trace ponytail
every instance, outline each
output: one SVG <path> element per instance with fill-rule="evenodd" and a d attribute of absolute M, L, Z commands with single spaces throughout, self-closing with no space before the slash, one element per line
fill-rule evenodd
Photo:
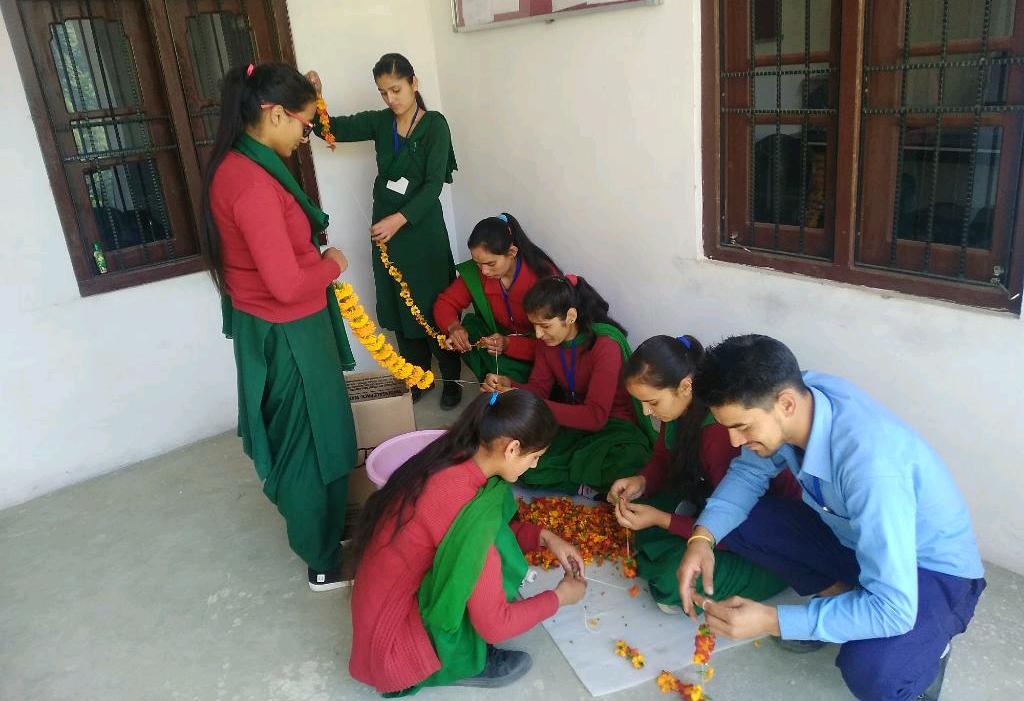
<path fill-rule="evenodd" d="M 633 382 L 651 387 L 657 390 L 676 389 L 685 378 L 693 377 L 705 354 L 703 346 L 695 337 L 687 335 L 676 338 L 665 335 L 658 335 L 645 340 L 632 354 L 624 366 L 622 376 L 626 384 Z M 700 459 L 703 428 L 708 415 L 708 407 L 693 394 L 689 407 L 677 420 L 676 443 L 670 456 L 668 480 L 681 496 L 692 502 L 701 510 L 713 490 L 704 475 Z"/>
<path fill-rule="evenodd" d="M 211 276 L 219 292 L 224 295 L 223 264 L 219 232 L 212 214 L 210 199 L 210 191 L 216 172 L 236 142 L 245 132 L 246 128 L 257 125 L 261 117 L 263 103 L 278 104 L 292 112 L 303 111 L 316 97 L 316 91 L 306 78 L 291 66 L 277 62 L 255 66 L 251 64 L 238 66 L 229 70 L 224 76 L 221 95 L 220 116 L 209 159 L 206 164 L 203 179 L 201 233 L 203 244 L 209 258 Z"/>
<path fill-rule="evenodd" d="M 395 516 L 391 540 L 412 517 L 412 510 L 431 476 L 472 458 L 481 446 L 487 446 L 497 439 L 506 438 L 520 441 L 522 451 L 526 453 L 538 451 L 549 446 L 557 431 L 557 423 L 546 403 L 525 390 L 513 390 L 500 394 L 481 394 L 469 404 L 449 430 L 394 471 L 384 486 L 368 499 L 354 537 L 354 556 L 358 562 L 376 531 L 388 517 Z"/>
<path fill-rule="evenodd" d="M 550 256 L 542 249 L 531 241 L 516 218 L 505 212 L 499 216 L 487 217 L 476 224 L 466 244 L 470 250 L 481 247 L 493 255 L 507 255 L 511 246 L 515 245 L 518 250 L 518 255 L 528 268 L 539 277 L 560 274 L 560 269 Z"/>
<path fill-rule="evenodd" d="M 536 314 L 546 318 L 558 318 L 564 321 L 570 308 L 577 309 L 577 322 L 579 331 L 586 334 L 591 334 L 594 323 L 604 323 L 614 326 L 626 336 L 627 332 L 623 326 L 609 316 L 609 305 L 599 293 L 581 276 L 563 276 L 559 275 L 539 280 L 527 293 L 523 302 L 524 310 L 529 314 Z"/>

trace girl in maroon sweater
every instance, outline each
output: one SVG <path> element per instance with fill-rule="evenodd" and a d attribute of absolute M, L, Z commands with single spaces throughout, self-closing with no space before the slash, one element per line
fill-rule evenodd
<path fill-rule="evenodd" d="M 517 510 L 509 485 L 535 466 L 556 432 L 550 409 L 528 392 L 516 391 L 504 394 L 481 394 L 470 404 L 449 431 L 396 470 L 382 489 L 369 498 L 354 542 L 358 565 L 352 599 L 353 642 L 350 663 L 350 675 L 382 692 L 413 692 L 422 686 L 454 685 L 484 687 L 505 686 L 525 674 L 532 664 L 528 653 L 498 649 L 490 645 L 518 635 L 554 614 L 560 606 L 578 602 L 585 593 L 581 555 L 561 538 L 532 524 L 511 520 Z M 567 573 L 556 588 L 521 601 L 514 598 L 527 569 L 522 552 L 544 546 L 554 553 Z"/>
<path fill-rule="evenodd" d="M 519 383 L 504 375 L 489 374 L 484 381 L 484 390 L 504 391 L 518 386 L 533 393 L 548 403 L 560 427 L 558 435 L 536 470 L 525 476 L 522 482 L 529 486 L 591 496 L 606 489 L 618 478 L 635 474 L 648 461 L 654 437 L 649 421 L 634 405 L 620 380 L 622 366 L 630 353 L 625 330 L 608 315 L 609 305 L 584 278 L 570 275 L 550 277 L 540 281 L 525 295 L 524 306 L 538 341 L 534 365 L 527 383 Z"/>
<path fill-rule="evenodd" d="M 455 266 L 460 276 L 438 298 L 434 305 L 434 318 L 440 328 L 447 330 L 451 348 L 461 353 L 463 361 L 481 381 L 499 362 L 502 373 L 520 381 L 526 381 L 532 366 L 537 343 L 522 300 L 538 279 L 560 273 L 557 265 L 542 249 L 531 241 L 516 218 L 507 212 L 481 220 L 474 228 L 467 243 L 472 258 Z M 472 305 L 475 311 L 460 319 L 462 312 Z"/>
<path fill-rule="evenodd" d="M 224 332 L 233 342 L 238 377 L 239 435 L 267 494 L 285 519 L 290 547 L 306 562 L 310 588 L 319 592 L 343 586 L 352 576 L 343 572 L 340 544 L 347 500 L 348 475 L 356 461 L 354 426 L 342 372 L 355 366 L 330 285 L 348 266 L 345 257 L 334 247 L 321 252 L 313 240 L 327 226 L 327 215 L 305 194 L 284 163 L 311 133 L 316 93 L 308 80 L 287 64 L 238 66 L 225 74 L 219 125 L 207 169 L 203 201 L 205 246 L 222 303 Z"/>
<path fill-rule="evenodd" d="M 615 505 L 615 514 L 619 524 L 636 532 L 638 574 L 648 580 L 652 595 L 665 613 L 681 613 L 680 598 L 676 575 L 695 521 L 705 501 L 724 476 L 732 459 L 741 452 L 731 444 L 727 429 L 715 422 L 707 408 L 692 395 L 693 373 L 704 352 L 701 344 L 692 335 L 675 338 L 662 335 L 645 340 L 632 355 L 622 371 L 627 391 L 642 404 L 645 414 L 658 418 L 662 425 L 652 458 L 638 475 L 617 480 L 610 488 L 607 499 Z M 760 601 L 777 593 L 786 586 L 781 579 L 735 554 L 717 551 L 714 590 L 718 600 L 737 595 Z M 788 470 L 774 479 L 770 486 L 770 494 L 799 499 L 802 491 Z"/>

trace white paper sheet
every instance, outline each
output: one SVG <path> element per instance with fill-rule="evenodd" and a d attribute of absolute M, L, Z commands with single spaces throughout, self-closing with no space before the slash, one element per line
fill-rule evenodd
<path fill-rule="evenodd" d="M 492 6 L 492 0 L 462 0 L 462 13 L 464 25 L 468 27 L 486 24 L 493 22 L 494 18 L 494 12 Z"/>

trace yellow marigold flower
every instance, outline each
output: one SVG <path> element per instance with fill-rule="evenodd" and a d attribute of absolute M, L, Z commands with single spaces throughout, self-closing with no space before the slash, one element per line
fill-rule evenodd
<path fill-rule="evenodd" d="M 423 377 L 417 385 L 418 389 L 425 390 L 432 386 L 434 382 L 434 376 L 431 370 L 426 370 Z"/>
<path fill-rule="evenodd" d="M 400 370 L 396 372 L 396 377 L 400 380 L 404 380 L 411 376 L 413 371 L 414 365 L 410 363 L 406 363 Z"/>
<path fill-rule="evenodd" d="M 353 294 L 353 288 L 350 283 L 346 282 L 335 288 L 335 292 L 339 299 L 342 299 L 349 296 Z"/>
<path fill-rule="evenodd" d="M 363 341 L 371 340 L 377 330 L 372 320 L 365 325 L 353 330 L 355 334 Z"/>
<path fill-rule="evenodd" d="M 353 329 L 357 329 L 371 322 L 366 314 L 361 315 L 350 319 L 350 325 Z"/>

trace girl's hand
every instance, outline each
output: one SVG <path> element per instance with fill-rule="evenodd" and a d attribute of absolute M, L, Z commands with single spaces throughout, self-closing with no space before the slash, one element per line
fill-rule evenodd
<path fill-rule="evenodd" d="M 449 349 L 460 352 L 466 352 L 472 349 L 472 347 L 467 330 L 459 322 L 455 322 L 449 327 L 448 332 Z"/>
<path fill-rule="evenodd" d="M 334 247 L 329 247 L 322 252 L 322 257 L 334 261 L 339 266 L 340 270 L 339 275 L 345 272 L 348 267 L 348 261 L 342 252 L 338 249 Z"/>
<path fill-rule="evenodd" d="M 607 499 L 610 503 L 615 504 L 621 501 L 631 501 L 643 495 L 646 487 L 646 479 L 640 475 L 629 477 L 616 480 L 611 486 L 608 492 Z"/>
<path fill-rule="evenodd" d="M 541 545 L 549 550 L 558 560 L 564 571 L 582 579 L 584 571 L 584 560 L 576 548 L 560 537 L 547 529 L 542 529 L 539 540 Z"/>
<path fill-rule="evenodd" d="M 406 217 L 400 213 L 395 213 L 384 218 L 373 225 L 370 229 L 371 238 L 374 243 L 379 244 L 386 244 L 393 238 L 398 231 L 407 221 Z"/>
<path fill-rule="evenodd" d="M 648 505 L 638 504 L 620 500 L 615 507 L 615 513 L 616 519 L 621 526 L 635 531 L 657 526 L 668 529 L 671 519 L 671 515 L 667 513 Z"/>
<path fill-rule="evenodd" d="M 508 344 L 508 338 L 498 333 L 484 337 L 481 340 L 485 345 L 486 350 L 493 355 L 499 355 L 503 354 Z"/>
<path fill-rule="evenodd" d="M 486 392 L 497 392 L 502 393 L 513 389 L 510 378 L 503 376 L 490 373 L 485 376 L 481 387 L 481 391 Z"/>
<path fill-rule="evenodd" d="M 306 73 L 306 77 L 313 86 L 317 93 L 322 93 L 322 83 L 320 78 L 317 72 L 313 70 Z"/>
<path fill-rule="evenodd" d="M 586 580 L 572 576 L 571 572 L 567 572 L 556 587 L 554 591 L 558 598 L 560 606 L 564 606 L 574 604 L 582 600 L 586 593 Z"/>

